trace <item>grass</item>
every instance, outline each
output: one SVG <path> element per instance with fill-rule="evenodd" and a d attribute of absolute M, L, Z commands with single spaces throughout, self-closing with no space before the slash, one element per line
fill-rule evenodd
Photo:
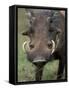
<path fill-rule="evenodd" d="M 28 38 L 24 36 L 23 37 L 21 33 L 26 30 L 27 30 L 26 24 L 27 20 L 27 18 L 25 14 L 25 12 L 26 14 L 25 9 L 21 9 L 21 7 L 18 11 L 18 80 L 19 82 L 26 81 L 34 81 L 35 79 L 35 66 L 27 60 L 26 55 L 26 54 L 27 53 L 23 52 L 22 47 L 23 42 L 28 39 Z M 48 63 L 48 64 L 45 65 L 43 73 L 42 80 L 56 80 L 57 71 L 58 67 L 58 62 L 59 64 L 58 60 L 53 60 L 53 61 Z"/>

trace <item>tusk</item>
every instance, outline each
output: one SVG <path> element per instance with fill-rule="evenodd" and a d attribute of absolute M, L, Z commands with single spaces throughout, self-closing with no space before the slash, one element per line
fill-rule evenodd
<path fill-rule="evenodd" d="M 51 54 L 53 54 L 55 50 L 55 42 L 52 40 L 51 40 L 53 45 Z"/>
<path fill-rule="evenodd" d="M 25 51 L 30 50 L 29 45 L 29 41 L 25 41 L 22 46 L 24 52 L 27 52 Z"/>
<path fill-rule="evenodd" d="M 57 35 L 56 38 L 56 49 L 58 45 L 59 43 L 59 39 Z"/>
<path fill-rule="evenodd" d="M 27 45 L 27 41 L 25 41 L 22 46 L 24 53 L 26 50 L 25 46 Z"/>

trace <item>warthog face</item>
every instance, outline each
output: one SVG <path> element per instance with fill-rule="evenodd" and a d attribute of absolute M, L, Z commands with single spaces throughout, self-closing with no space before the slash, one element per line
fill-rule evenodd
<path fill-rule="evenodd" d="M 23 33 L 23 35 L 27 35 L 30 39 L 30 41 L 28 42 L 24 42 L 23 48 L 27 49 L 26 50 L 28 60 L 29 60 L 36 65 L 42 65 L 49 61 L 54 52 L 57 50 L 57 49 L 59 45 L 59 49 L 60 48 L 59 44 L 61 36 L 62 33 L 61 32 L 63 26 L 62 21 L 63 19 L 60 13 L 52 10 L 46 10 L 48 11 L 44 10 L 40 11 L 42 10 L 30 10 L 28 14 L 29 14 L 29 22 L 30 24 L 29 29 L 28 31 Z"/>

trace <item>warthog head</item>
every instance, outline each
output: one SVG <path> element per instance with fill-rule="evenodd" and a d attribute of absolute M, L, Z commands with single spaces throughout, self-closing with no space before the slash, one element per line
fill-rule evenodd
<path fill-rule="evenodd" d="M 21 33 L 24 35 L 27 35 L 30 39 L 31 40 L 27 42 L 27 41 L 23 43 L 23 49 L 27 50 L 26 51 L 28 60 L 35 64 L 36 66 L 41 65 L 43 65 L 48 62 L 53 54 L 57 49 L 61 48 L 62 47 L 58 44 L 60 43 L 62 39 L 60 41 L 61 35 L 63 33 L 61 33 L 63 29 L 62 27 L 64 27 L 62 23 L 63 22 L 63 18 L 59 11 L 47 10 L 40 10 L 40 9 L 38 10 L 34 9 L 36 10 L 30 9 L 32 10 L 28 10 L 29 24 L 29 30 L 25 32 Z"/>

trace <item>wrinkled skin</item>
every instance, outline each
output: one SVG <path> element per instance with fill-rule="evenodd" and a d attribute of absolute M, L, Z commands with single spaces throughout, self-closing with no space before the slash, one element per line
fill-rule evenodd
<path fill-rule="evenodd" d="M 42 11 L 38 10 L 28 10 L 29 14 L 30 14 L 29 19 L 30 27 L 29 25 L 29 30 L 27 32 L 23 32 L 23 35 L 27 35 L 30 39 L 29 47 L 30 49 L 26 51 L 28 60 L 32 62 L 35 66 L 36 64 L 36 71 L 39 71 L 37 72 L 36 72 L 35 76 L 36 80 L 41 80 L 42 76 L 43 68 L 46 63 L 54 59 L 59 59 L 59 66 L 57 75 L 57 79 L 60 79 L 62 76 L 64 68 L 65 60 L 65 19 L 64 15 L 59 12 L 59 10 L 56 14 L 55 12 L 57 11 L 50 10 L 46 11 L 47 10 Z M 53 40 L 55 43 L 55 50 L 51 55 L 53 45 L 52 44 L 51 40 Z"/>

